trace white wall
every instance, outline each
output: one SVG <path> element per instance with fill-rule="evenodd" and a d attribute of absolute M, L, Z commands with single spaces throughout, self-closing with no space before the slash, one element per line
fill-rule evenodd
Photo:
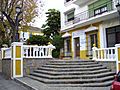
<path fill-rule="evenodd" d="M 29 40 L 29 33 L 28 32 L 22 32 L 21 30 L 20 35 L 20 40 L 23 40 L 25 37 L 25 42 L 28 38 Z M 23 33 L 24 33 L 24 37 L 23 38 Z"/>
<path fill-rule="evenodd" d="M 64 4 L 64 7 L 62 8 L 64 8 L 61 12 L 61 31 L 63 31 L 67 26 L 69 29 L 69 26 L 65 25 L 65 20 L 66 22 L 65 17 L 66 17 L 65 14 L 66 13 L 70 11 L 71 10 L 75 9 L 75 16 L 82 12 L 89 10 L 88 9 L 88 4 L 95 2 L 97 0 L 91 0 L 84 5 L 82 5 L 80 6 L 73 3 L 75 1 L 73 0 L 72 2 L 68 4 Z"/>

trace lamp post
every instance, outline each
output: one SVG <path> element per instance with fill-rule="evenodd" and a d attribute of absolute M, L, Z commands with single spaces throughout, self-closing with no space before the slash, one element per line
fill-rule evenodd
<path fill-rule="evenodd" d="M 17 6 L 16 8 L 16 12 L 15 23 L 15 31 L 16 29 L 15 37 L 15 41 L 19 41 L 19 33 L 18 32 L 19 28 L 17 27 L 19 27 L 19 23 L 21 20 L 19 17 L 22 12 L 21 9 L 22 8 Z"/>

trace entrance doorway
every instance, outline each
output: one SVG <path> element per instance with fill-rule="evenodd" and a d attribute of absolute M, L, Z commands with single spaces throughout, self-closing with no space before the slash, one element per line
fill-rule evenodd
<path fill-rule="evenodd" d="M 92 52 L 93 44 L 95 44 L 96 48 L 98 46 L 97 43 L 97 33 L 93 33 L 95 34 L 90 34 L 88 37 L 88 56 L 91 57 L 92 56 Z"/>
<path fill-rule="evenodd" d="M 80 46 L 79 37 L 75 38 L 74 37 L 75 45 L 75 57 L 78 57 L 79 59 L 80 55 Z"/>

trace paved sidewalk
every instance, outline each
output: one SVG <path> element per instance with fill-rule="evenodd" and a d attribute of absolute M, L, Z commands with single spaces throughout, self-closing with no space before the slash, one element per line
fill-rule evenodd
<path fill-rule="evenodd" d="M 20 84 L 19 84 L 12 80 L 8 80 L 4 79 L 4 78 L 0 72 L 0 90 L 28 90 L 28 89 Z"/>

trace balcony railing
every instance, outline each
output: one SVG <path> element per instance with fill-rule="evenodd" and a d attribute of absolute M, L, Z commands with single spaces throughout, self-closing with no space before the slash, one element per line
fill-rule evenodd
<path fill-rule="evenodd" d="M 115 2 L 106 2 L 96 7 L 91 8 L 74 16 L 74 20 L 69 21 L 65 21 L 65 25 L 68 26 L 69 26 L 76 23 L 86 20 L 91 19 L 89 18 L 95 17 L 99 15 L 103 15 L 101 14 L 115 10 Z M 94 6 L 94 5 L 93 4 L 93 6 Z M 103 11 L 103 9 L 104 9 L 104 10 Z M 98 10 L 98 11 L 97 12 L 97 10 Z"/>
<path fill-rule="evenodd" d="M 64 4 L 66 5 L 68 3 L 72 2 L 74 0 L 64 0 Z"/>

